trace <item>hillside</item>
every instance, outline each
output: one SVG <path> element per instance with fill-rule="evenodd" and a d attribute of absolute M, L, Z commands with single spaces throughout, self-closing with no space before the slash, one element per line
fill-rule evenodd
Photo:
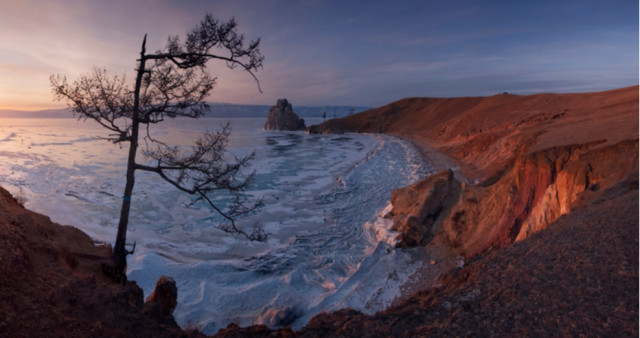
<path fill-rule="evenodd" d="M 447 191 L 460 190 L 440 203 L 438 211 L 426 216 L 427 210 L 393 210 L 396 227 L 404 232 L 405 245 L 424 244 L 434 238 L 470 258 L 491 248 L 508 245 L 516 240 L 522 240 L 551 223 L 574 208 L 591 200 L 613 185 L 632 176 L 637 177 L 638 155 L 638 86 L 609 91 L 580 94 L 544 94 L 525 96 L 504 94 L 488 97 L 441 99 L 407 99 L 351 117 L 330 121 L 310 129 L 314 132 L 383 132 L 410 140 L 420 148 L 425 156 L 441 169 L 453 167 L 455 174 L 450 178 L 436 175 L 419 184 L 426 187 L 444 185 Z M 403 220 L 399 217 L 418 216 L 417 223 Z M 397 191 L 397 199 L 410 198 Z"/>
<path fill-rule="evenodd" d="M 315 317 L 301 332 L 270 332 L 263 327 L 241 328 L 232 327 L 220 332 L 220 336 L 277 334 L 281 335 L 373 337 L 404 336 L 638 336 L 638 86 L 604 92 L 577 94 L 544 94 L 525 96 L 503 94 L 490 97 L 448 98 L 409 98 L 353 116 L 310 127 L 313 133 L 382 132 L 410 140 L 421 149 L 426 159 L 443 170 L 412 186 L 396 190 L 392 195 L 394 228 L 400 232 L 400 247 L 437 245 L 467 257 L 466 266 L 451 271 L 436 285 L 424 285 L 425 290 L 375 316 L 367 316 L 348 309 Z"/>
<path fill-rule="evenodd" d="M 96 246 L 86 234 L 73 227 L 55 224 L 47 217 L 25 209 L 4 189 L 0 188 L 0 313 L 0 337 L 139 337 L 143 336 L 166 337 L 189 336 L 177 326 L 172 317 L 159 316 L 146 310 L 142 290 L 132 280 L 122 284 L 107 276 L 101 268 L 101 263 L 110 261 L 111 249 L 105 246 Z"/>

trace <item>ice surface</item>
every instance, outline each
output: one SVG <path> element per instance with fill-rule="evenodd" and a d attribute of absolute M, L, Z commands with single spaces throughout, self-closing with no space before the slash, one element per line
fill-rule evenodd
<path fill-rule="evenodd" d="M 232 119 L 231 124 L 233 130 L 229 146 L 233 154 L 240 156 L 255 152 L 255 180 L 247 194 L 264 200 L 265 207 L 241 224 L 260 223 L 271 236 L 265 243 L 252 242 L 232 237 L 216 228 L 219 217 L 203 204 L 192 204 L 191 199 L 150 173 L 137 173 L 127 242 L 136 242 L 136 252 L 128 260 L 128 275 L 149 294 L 160 275 L 170 275 L 177 281 L 179 298 L 175 316 L 179 324 L 191 322 L 203 327 L 205 333 L 213 333 L 230 323 L 301 327 L 316 313 L 348 307 L 371 313 L 384 309 L 400 296 L 402 288 L 424 264 L 414 251 L 393 249 L 396 237 L 384 216 L 390 209 L 389 199 L 392 190 L 416 181 L 428 173 L 418 153 L 410 144 L 391 137 L 376 135 L 309 135 L 299 132 L 266 132 L 262 130 L 263 119 Z M 124 182 L 126 150 L 94 138 L 104 133 L 99 126 L 72 120 L 1 119 L 0 124 L 0 185 L 27 198 L 27 207 L 48 215 L 56 222 L 77 226 L 98 241 L 113 243 Z M 184 146 L 202 130 L 216 128 L 226 121 L 207 119 L 172 123 L 155 135 Z M 216 199 L 224 203 L 224 195 Z"/>

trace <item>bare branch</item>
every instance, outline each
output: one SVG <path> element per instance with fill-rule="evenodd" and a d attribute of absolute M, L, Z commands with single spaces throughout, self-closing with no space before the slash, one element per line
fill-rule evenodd
<path fill-rule="evenodd" d="M 266 233 L 259 231 L 259 226 L 254 226 L 252 231 L 248 233 L 238 227 L 235 220 L 239 218 L 244 218 L 253 213 L 263 204 L 261 200 L 249 206 L 246 199 L 242 197 L 242 192 L 247 188 L 254 177 L 253 173 L 243 174 L 243 169 L 247 168 L 254 157 L 254 153 L 241 158 L 235 158 L 235 162 L 229 162 L 225 155 L 225 151 L 231 130 L 228 122 L 220 131 L 214 132 L 209 131 L 195 141 L 191 151 L 187 153 L 177 147 L 171 147 L 165 144 L 161 144 L 154 150 L 148 150 L 144 153 L 147 158 L 155 162 L 156 166 L 135 164 L 137 169 L 155 173 L 178 189 L 189 194 L 197 196 L 195 201 L 203 201 L 227 220 L 220 227 L 223 231 L 242 235 L 251 240 L 266 239 Z M 224 191 L 233 197 L 233 201 L 223 210 L 216 205 L 209 196 L 220 191 Z M 244 174 L 243 179 L 239 177 Z"/>
<path fill-rule="evenodd" d="M 131 106 L 131 98 L 126 87 L 124 76 L 108 77 L 105 70 L 94 69 L 92 73 L 84 76 L 70 84 L 66 78 L 59 75 L 50 77 L 51 84 L 55 99 L 59 101 L 67 101 L 74 115 L 83 120 L 92 119 L 105 128 L 115 133 L 106 138 L 115 143 L 129 140 L 129 128 L 119 124 L 125 122 L 120 119 L 130 114 Z"/>
<path fill-rule="evenodd" d="M 159 51 L 145 57 L 150 60 L 168 60 L 178 67 L 184 69 L 190 69 L 198 67 L 204 67 L 210 59 L 224 60 L 230 69 L 240 67 L 249 73 L 256 82 L 258 89 L 262 94 L 259 81 L 254 72 L 261 68 L 264 58 L 260 51 L 260 38 L 245 45 L 244 35 L 238 33 L 235 19 L 222 23 L 208 13 L 203 21 L 187 34 L 186 40 L 183 45 L 177 36 L 169 37 L 164 51 Z M 211 53 L 212 49 L 224 51 L 226 55 Z"/>
<path fill-rule="evenodd" d="M 125 188 L 113 257 L 120 275 L 124 275 L 126 259 L 125 241 L 132 193 L 135 181 L 135 170 L 154 172 L 181 191 L 194 195 L 196 201 L 205 201 L 226 220 L 219 228 L 232 233 L 242 235 L 251 240 L 265 240 L 267 235 L 258 224 L 249 231 L 245 231 L 236 225 L 236 220 L 248 216 L 261 205 L 261 200 L 251 205 L 242 194 L 253 178 L 253 174 L 243 173 L 253 158 L 253 154 L 228 163 L 225 152 L 230 131 L 228 123 L 220 132 L 207 132 L 195 142 L 190 152 L 186 149 L 172 146 L 151 136 L 150 126 L 177 117 L 200 118 L 210 108 L 206 101 L 216 82 L 216 78 L 206 73 L 207 62 L 211 60 L 223 61 L 230 68 L 241 68 L 252 76 L 261 92 L 260 84 L 255 74 L 262 66 L 264 58 L 259 50 L 260 39 L 245 44 L 244 35 L 238 33 L 236 20 L 221 22 L 207 14 L 200 24 L 187 33 L 184 44 L 177 35 L 169 37 L 165 49 L 152 54 L 147 54 L 145 35 L 141 46 L 134 84 L 129 86 L 124 76 L 109 76 L 105 70 L 97 69 L 71 83 L 66 78 L 59 75 L 50 78 L 53 93 L 56 100 L 66 101 L 75 116 L 82 120 L 92 119 L 110 132 L 105 139 L 115 143 L 129 142 L 129 149 Z M 152 164 L 137 164 L 136 160 L 141 123 L 146 129 L 145 141 L 147 146 L 145 154 Z M 212 196 L 218 193 L 229 194 L 234 200 L 223 208 L 213 203 Z"/>

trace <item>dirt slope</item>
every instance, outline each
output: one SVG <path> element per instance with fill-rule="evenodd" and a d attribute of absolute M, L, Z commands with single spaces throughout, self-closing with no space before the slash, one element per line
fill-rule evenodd
<path fill-rule="evenodd" d="M 75 228 L 52 223 L 48 217 L 24 209 L 5 189 L 0 189 L 0 337 L 167 337 L 186 336 L 170 317 L 160 319 L 143 314 L 143 292 L 134 282 L 128 282 L 124 285 L 118 283 L 103 273 L 100 264 L 111 256 L 111 248 L 103 246 L 96 246 L 86 234 Z"/>

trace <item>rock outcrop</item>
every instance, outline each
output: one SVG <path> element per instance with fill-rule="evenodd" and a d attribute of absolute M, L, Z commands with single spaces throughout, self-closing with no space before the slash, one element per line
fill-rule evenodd
<path fill-rule="evenodd" d="M 428 289 L 372 317 L 349 309 L 316 316 L 298 334 L 302 336 L 488 336 L 497 334 L 511 336 L 638 336 L 638 314 L 638 86 L 602 92 L 575 94 L 504 95 L 444 99 L 422 98 L 406 99 L 356 115 L 330 121 L 308 128 L 313 133 L 381 132 L 402 137 L 415 143 L 428 158 L 439 157 L 432 164 L 441 171 L 409 187 L 392 192 L 393 208 L 389 214 L 399 235 L 399 247 L 425 246 L 444 246 L 467 258 L 464 267 L 451 270 L 438 285 L 424 285 Z M 267 336 L 263 327 L 240 328 L 230 327 L 219 336 L 236 336 L 258 333 Z"/>
<path fill-rule="evenodd" d="M 637 140 L 631 140 L 604 147 L 598 147 L 600 142 L 578 145 L 556 147 L 539 151 L 519 157 L 510 169 L 503 173 L 496 181 L 486 185 L 481 183 L 466 187 L 462 192 L 458 202 L 448 210 L 449 217 L 442 222 L 441 230 L 436 236 L 460 254 L 470 258 L 486 252 L 494 248 L 501 248 L 527 238 L 551 224 L 564 215 L 596 198 L 602 190 L 606 189 L 634 174 L 637 176 Z"/>
<path fill-rule="evenodd" d="M 325 133 L 348 132 L 383 132 L 409 139 L 419 146 L 423 144 L 435 148 L 461 168 L 454 175 L 444 172 L 432 176 L 410 187 L 399 189 L 392 194 L 393 209 L 390 214 L 394 221 L 394 228 L 400 232 L 398 247 L 422 246 L 431 241 L 449 246 L 455 253 L 470 258 L 496 248 L 501 248 L 529 237 L 581 205 L 586 205 L 598 195 L 598 191 L 609 187 L 637 171 L 638 155 L 638 86 L 604 92 L 577 94 L 502 95 L 446 99 L 418 98 L 406 99 L 356 115 L 334 120 L 309 128 L 310 132 Z"/>
<path fill-rule="evenodd" d="M 278 99 L 276 105 L 271 108 L 265 124 L 265 130 L 291 131 L 306 130 L 305 121 L 296 114 L 294 112 L 291 105 L 286 98 L 284 99 Z"/>
<path fill-rule="evenodd" d="M 152 317 L 156 318 L 161 322 L 167 322 L 176 324 L 172 315 L 177 305 L 177 289 L 175 280 L 173 278 L 166 276 L 161 276 L 156 283 L 154 290 L 147 298 L 144 305 L 143 312 L 144 313 Z"/>
<path fill-rule="evenodd" d="M 462 187 L 459 181 L 455 179 L 452 171 L 447 169 L 426 178 L 410 186 L 393 191 L 391 198 L 393 209 L 386 217 L 392 219 L 394 223 L 392 230 L 400 232 L 398 246 L 404 248 L 424 245 L 430 241 L 449 212 L 451 208 L 457 201 Z"/>
<path fill-rule="evenodd" d="M 57 336 L 80 337 L 88 336 L 99 337 L 175 337 L 200 336 L 195 332 L 183 332 L 170 315 L 161 320 L 144 312 L 143 292 L 134 281 L 119 282 L 103 273 L 101 263 L 110 261 L 111 249 L 104 245 L 95 245 L 90 237 L 76 228 L 53 223 L 48 217 L 30 211 L 21 206 L 6 190 L 0 188 L 0 314 L 0 337 L 44 337 Z"/>

